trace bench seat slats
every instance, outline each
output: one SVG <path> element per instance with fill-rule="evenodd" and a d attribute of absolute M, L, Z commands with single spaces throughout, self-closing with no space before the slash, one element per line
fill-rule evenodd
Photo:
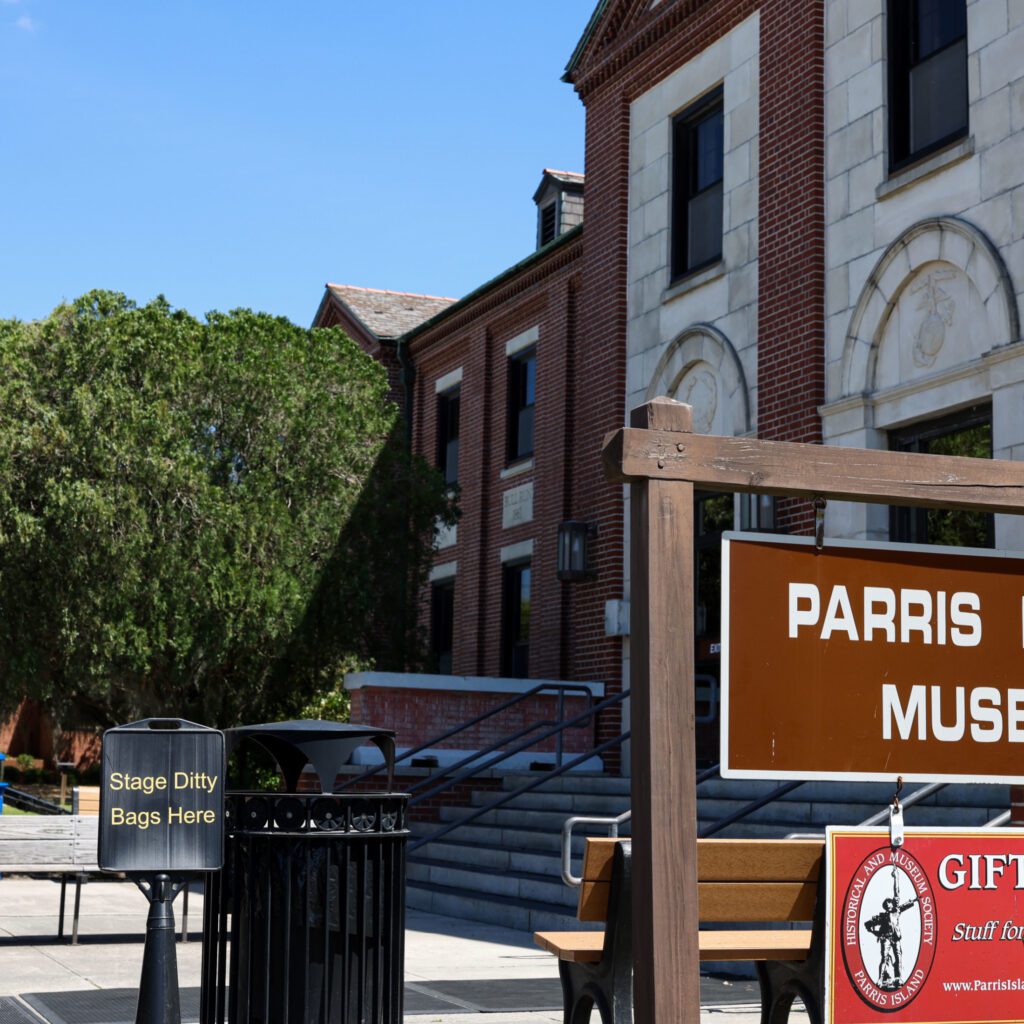
<path fill-rule="evenodd" d="M 63 841 L 72 842 L 77 833 L 76 824 L 71 816 L 27 816 L 1 815 L 0 820 L 0 849 L 5 848 L 7 843 L 19 841 L 44 842 L 58 842 Z"/>
<path fill-rule="evenodd" d="M 699 935 L 699 951 L 701 961 L 727 960 L 732 961 L 784 960 L 798 961 L 806 958 L 810 949 L 811 931 L 775 930 L 701 931 Z M 539 932 L 535 934 L 535 944 L 563 960 L 579 963 L 600 963 L 604 942 L 604 932 Z"/>
<path fill-rule="evenodd" d="M 731 922 L 750 921 L 811 921 L 814 915 L 818 883 L 778 882 L 758 882 L 749 884 L 732 882 L 704 882 L 698 884 L 699 916 L 701 921 Z"/>
<path fill-rule="evenodd" d="M 0 871 L 11 871 L 10 865 L 36 865 L 35 870 L 45 870 L 52 864 L 74 864 L 74 844 L 70 838 L 44 841 L 36 840 L 6 840 L 0 843 Z"/>
<path fill-rule="evenodd" d="M 788 840 L 784 843 L 773 840 L 700 839 L 697 846 L 698 877 L 700 881 L 735 881 L 739 882 L 780 881 L 804 882 L 818 880 L 825 844 L 820 840 Z M 614 838 L 590 837 L 586 842 L 582 876 L 585 881 L 610 882 L 614 849 L 619 840 Z"/>
<path fill-rule="evenodd" d="M 703 839 L 698 841 L 698 876 L 701 881 L 763 882 L 814 882 L 818 881 L 824 852 L 824 842 L 820 840 L 771 840 Z"/>
<path fill-rule="evenodd" d="M 766 921 L 810 921 L 814 916 L 817 882 L 705 882 L 698 882 L 699 918 L 703 921 L 729 922 Z M 578 914 L 579 920 L 590 922 L 606 920 L 610 890 L 610 882 L 584 882 L 580 888 Z"/>
<path fill-rule="evenodd" d="M 600 961 L 604 943 L 605 932 L 593 932 L 571 931 L 569 932 L 535 932 L 534 937 L 535 943 L 541 948 L 564 960 L 583 963 Z"/>
<path fill-rule="evenodd" d="M 17 873 L 76 873 L 84 871 L 97 872 L 98 819 L 67 815 L 55 816 L 0 816 L 0 872 Z"/>

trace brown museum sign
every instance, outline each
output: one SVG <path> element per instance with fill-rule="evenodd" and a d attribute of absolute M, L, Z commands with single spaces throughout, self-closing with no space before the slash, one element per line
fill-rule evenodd
<path fill-rule="evenodd" d="M 723 542 L 722 587 L 722 776 L 740 778 L 856 779 L 1024 782 L 1024 558 L 985 551 L 827 540 L 820 551 L 809 538 L 727 534 Z"/>

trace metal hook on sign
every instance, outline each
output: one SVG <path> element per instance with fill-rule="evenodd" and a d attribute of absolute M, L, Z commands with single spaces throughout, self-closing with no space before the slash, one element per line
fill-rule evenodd
<path fill-rule="evenodd" d="M 903 780 L 901 776 L 897 778 L 896 791 L 893 796 L 889 811 L 889 822 L 890 844 L 893 849 L 900 847 L 905 843 L 903 809 L 900 803 L 899 796 L 903 786 Z"/>
<path fill-rule="evenodd" d="M 815 514 L 815 544 L 816 550 L 820 552 L 823 548 L 824 538 L 824 522 L 826 503 L 826 499 L 820 496 L 815 496 L 813 503 Z"/>

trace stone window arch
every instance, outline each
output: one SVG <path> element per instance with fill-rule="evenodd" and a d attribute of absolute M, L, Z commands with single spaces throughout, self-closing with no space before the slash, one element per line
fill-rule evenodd
<path fill-rule="evenodd" d="M 882 254 L 863 287 L 848 328 L 842 353 L 841 386 L 843 395 L 870 394 L 952 368 L 1019 340 L 1019 320 L 1016 298 L 1007 269 L 997 249 L 982 231 L 959 217 L 937 217 L 918 222 L 901 234 Z"/>
<path fill-rule="evenodd" d="M 732 344 L 720 330 L 708 324 L 696 324 L 684 330 L 669 344 L 658 363 L 646 392 L 645 402 L 662 395 L 692 405 L 695 432 L 743 436 L 751 431 L 750 397 L 742 365 Z"/>

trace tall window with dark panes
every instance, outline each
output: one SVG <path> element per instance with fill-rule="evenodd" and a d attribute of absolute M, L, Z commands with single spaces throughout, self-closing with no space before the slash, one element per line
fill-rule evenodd
<path fill-rule="evenodd" d="M 454 603 L 455 581 L 452 579 L 433 583 L 431 587 L 431 659 L 435 669 L 439 674 L 446 675 L 451 674 L 452 670 L 454 630 Z"/>
<path fill-rule="evenodd" d="M 671 275 L 675 279 L 713 263 L 721 258 L 723 226 L 723 115 L 722 92 L 720 88 L 676 116 L 673 122 L 672 166 L 672 202 Z"/>
<path fill-rule="evenodd" d="M 981 458 L 992 458 L 992 423 L 991 408 L 985 404 L 961 411 L 953 416 L 914 425 L 889 433 L 890 450 Z M 890 539 L 899 542 L 990 548 L 994 546 L 994 520 L 991 514 L 981 512 L 939 508 L 891 507 L 890 512 Z"/>
<path fill-rule="evenodd" d="M 529 654 L 531 603 L 531 567 L 529 562 L 503 566 L 502 633 L 501 670 L 504 677 L 525 678 L 529 676 Z"/>
<path fill-rule="evenodd" d="M 509 395 L 508 400 L 508 445 L 507 458 L 510 463 L 532 456 L 534 449 L 534 423 L 536 368 L 536 353 L 534 349 L 510 358 L 508 368 Z"/>
<path fill-rule="evenodd" d="M 438 427 L 437 435 L 438 439 L 437 464 L 440 468 L 446 484 L 453 485 L 458 481 L 459 431 L 460 391 L 456 388 L 439 394 L 437 399 Z"/>
<path fill-rule="evenodd" d="M 967 25 L 966 0 L 888 0 L 888 40 L 890 169 L 898 169 L 966 135 L 968 130 Z"/>

